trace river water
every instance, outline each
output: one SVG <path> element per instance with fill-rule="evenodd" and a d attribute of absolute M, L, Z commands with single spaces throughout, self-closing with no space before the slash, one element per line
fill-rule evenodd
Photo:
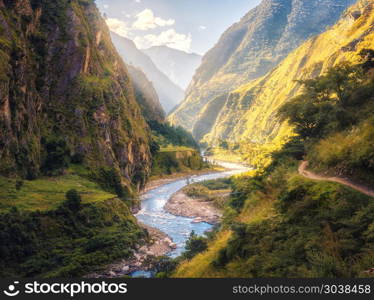
<path fill-rule="evenodd" d="M 193 182 L 197 182 L 228 177 L 248 171 L 248 168 L 238 164 L 225 162 L 217 162 L 222 166 L 228 169 L 228 171 L 212 173 L 203 175 L 191 176 L 188 184 L 187 179 L 182 179 L 162 186 L 149 191 L 146 194 L 142 195 L 142 201 L 141 210 L 136 214 L 136 218 L 141 222 L 145 224 L 158 229 L 167 234 L 178 247 L 167 255 L 174 257 L 178 256 L 183 252 L 186 241 L 193 230 L 197 235 L 202 235 L 207 231 L 211 229 L 212 225 L 204 222 L 198 223 L 194 223 L 192 218 L 177 216 L 171 214 L 164 210 L 164 207 L 170 197 L 176 192 L 187 185 Z"/>

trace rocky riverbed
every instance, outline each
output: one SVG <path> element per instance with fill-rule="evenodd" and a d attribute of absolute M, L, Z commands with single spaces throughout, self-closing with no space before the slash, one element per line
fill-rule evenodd
<path fill-rule="evenodd" d="M 174 193 L 165 206 L 164 209 L 171 214 L 185 217 L 194 218 L 193 222 L 197 223 L 200 222 L 205 222 L 213 225 L 218 223 L 222 217 L 222 213 L 219 208 L 218 209 L 213 201 L 205 201 L 201 198 L 192 198 L 186 195 L 183 190 L 181 190 L 175 193 Z M 225 193 L 219 196 L 223 197 L 228 197 L 229 193 Z"/>
<path fill-rule="evenodd" d="M 138 246 L 132 258 L 128 259 L 123 259 L 107 266 L 103 271 L 92 273 L 86 276 L 88 278 L 115 278 L 122 277 L 126 275 L 130 275 L 132 272 L 140 270 L 147 270 L 151 267 L 147 263 L 148 258 L 155 257 L 163 256 L 171 251 L 176 248 L 176 244 L 164 233 L 156 229 L 143 224 L 141 224 L 148 232 L 150 236 L 150 240 L 148 244 L 142 246 Z"/>

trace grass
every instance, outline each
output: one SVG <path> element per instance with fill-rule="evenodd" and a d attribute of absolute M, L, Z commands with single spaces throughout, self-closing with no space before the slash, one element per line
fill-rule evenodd
<path fill-rule="evenodd" d="M 183 146 L 173 146 L 169 145 L 169 146 L 161 148 L 159 152 L 170 152 L 187 151 L 196 151 L 196 149 L 191 148 Z"/>
<path fill-rule="evenodd" d="M 223 209 L 227 201 L 232 190 L 228 183 L 227 179 L 220 179 L 214 180 L 204 181 L 200 183 L 195 183 L 187 186 L 183 188 L 183 192 L 189 197 L 194 198 L 199 200 L 197 201 L 209 201 L 213 203 L 217 208 Z"/>
<path fill-rule="evenodd" d="M 195 256 L 192 260 L 183 262 L 181 265 L 180 264 L 172 277 L 179 278 L 222 278 L 226 275 L 220 270 L 215 269 L 211 264 L 217 257 L 220 250 L 226 247 L 227 243 L 231 236 L 231 231 L 221 231 L 214 240 L 209 243 L 208 250 Z"/>
<path fill-rule="evenodd" d="M 220 250 L 226 247 L 232 235 L 231 231 L 226 229 L 219 232 L 215 238 L 209 244 L 208 249 L 204 252 L 198 255 L 191 260 L 182 262 L 178 267 L 172 277 L 181 278 L 225 278 L 235 276 L 229 272 L 224 268 L 215 268 L 212 263 L 218 257 Z M 248 199 L 241 213 L 236 218 L 236 222 L 242 222 L 246 224 L 251 224 L 260 222 L 275 215 L 274 206 L 274 196 L 271 191 L 268 195 L 259 192 L 254 195 L 252 199 Z M 239 262 L 233 261 L 233 265 Z"/>
<path fill-rule="evenodd" d="M 5 211 L 14 206 L 21 210 L 34 211 L 38 210 L 43 211 L 55 209 L 65 200 L 65 193 L 71 189 L 76 189 L 81 195 L 83 203 L 90 203 L 102 201 L 116 197 L 116 195 L 103 191 L 97 184 L 79 175 L 72 169 L 70 169 L 68 174 L 56 177 L 46 177 L 31 181 L 25 180 L 20 190 L 16 190 L 16 179 L 0 177 L 0 212 Z"/>

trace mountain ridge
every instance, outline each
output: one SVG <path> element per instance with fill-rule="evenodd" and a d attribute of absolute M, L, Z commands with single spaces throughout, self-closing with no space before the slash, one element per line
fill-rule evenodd
<path fill-rule="evenodd" d="M 148 55 L 160 70 L 166 74 L 173 82 L 179 86 L 186 91 L 198 66 L 200 65 L 202 56 L 195 53 L 189 53 L 179 50 L 175 49 L 165 46 L 153 46 L 153 47 L 141 50 Z"/>
<path fill-rule="evenodd" d="M 114 44 L 126 64 L 131 65 L 141 70 L 152 83 L 157 92 L 160 101 L 165 112 L 167 113 L 177 105 L 184 98 L 184 91 L 170 80 L 163 72 L 159 70 L 150 57 L 136 47 L 135 43 L 129 39 L 128 39 L 113 32 L 111 32 L 111 37 Z"/>
<path fill-rule="evenodd" d="M 208 134 L 204 136 L 204 141 L 211 145 L 217 145 L 216 141 L 223 140 L 241 146 L 232 146 L 240 148 L 238 152 L 245 156 L 247 160 L 262 152 L 263 156 L 285 143 L 293 134 L 293 129 L 276 117 L 278 108 L 292 98 L 301 93 L 302 87 L 297 81 L 310 79 L 323 74 L 329 68 L 343 61 L 355 63 L 360 59 L 359 53 L 361 50 L 374 48 L 373 15 L 373 4 L 363 0 L 347 10 L 338 23 L 325 32 L 308 40 L 291 53 L 273 70 L 263 77 L 242 86 L 228 94 L 224 105 Z"/>
<path fill-rule="evenodd" d="M 203 58 L 202 63 L 195 75 L 186 93 L 186 98 L 169 117 L 169 121 L 173 124 L 182 126 L 193 132 L 196 122 L 204 122 L 204 117 L 199 115 L 208 102 L 248 82 L 264 75 L 273 68 L 291 51 L 308 38 L 323 31 L 328 26 L 334 24 L 341 14 L 354 0 L 342 0 L 338 6 L 334 0 L 314 0 L 310 1 L 302 0 L 264 0 L 256 7 L 247 13 L 239 22 L 234 24 L 223 34 L 218 42 Z M 195 137 L 203 136 L 208 132 L 200 132 Z M 324 4 L 324 10 L 319 9 Z"/>

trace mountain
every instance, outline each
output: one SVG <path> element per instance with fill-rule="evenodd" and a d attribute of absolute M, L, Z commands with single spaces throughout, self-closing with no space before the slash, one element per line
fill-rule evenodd
<path fill-rule="evenodd" d="M 109 31 L 93 1 L 64 0 L 52 1 L 34 1 L 28 0 L 6 1 L 0 0 L 0 7 L 0 38 L 1 76 L 0 99 L 0 173 L 7 176 L 16 173 L 24 178 L 32 179 L 42 175 L 53 175 L 62 174 L 69 161 L 80 158 L 95 175 L 102 168 L 114 168 L 122 174 L 122 182 L 129 189 L 143 185 L 150 170 L 151 158 L 149 147 L 150 133 L 143 116 L 134 96 L 134 91 L 125 65 L 117 53 L 111 41 Z"/>
<path fill-rule="evenodd" d="M 170 48 L 166 46 L 155 46 L 150 48 L 142 50 L 145 53 L 150 57 L 157 67 L 169 77 L 173 82 L 179 86 L 184 90 L 186 90 L 191 81 L 196 70 L 200 66 L 202 57 L 200 55 L 193 53 L 189 53 L 182 51 Z"/>
<path fill-rule="evenodd" d="M 138 205 L 136 194 L 144 185 L 151 171 L 152 158 L 151 149 L 151 131 L 134 96 L 134 89 L 125 64 L 112 44 L 108 28 L 92 0 L 0 0 L 0 229 L 0 277 L 79 277 L 114 261 L 128 257 L 135 251 L 135 245 L 144 245 L 148 238 L 130 211 Z M 147 110 L 152 114 L 152 107 L 148 105 Z"/>
<path fill-rule="evenodd" d="M 152 83 L 148 79 L 144 73 L 139 69 L 129 64 L 128 69 L 134 88 L 136 100 L 140 106 L 143 115 L 147 121 L 154 121 L 163 122 L 165 118 L 165 114 L 159 100 L 158 95 Z"/>
<path fill-rule="evenodd" d="M 201 65 L 197 71 L 186 93 L 186 98 L 174 113 L 170 115 L 169 119 L 173 124 L 180 125 L 194 132 L 195 136 L 199 139 L 209 132 L 211 126 L 220 111 L 223 95 L 245 83 L 262 76 L 272 69 L 288 54 L 304 41 L 312 36 L 320 33 L 336 22 L 343 12 L 355 0 L 263 0 L 260 5 L 253 9 L 238 22 L 230 27 L 221 37 L 217 44 L 203 57 Z M 205 106 L 214 106 L 213 110 Z M 208 103 L 212 101 L 216 103 Z"/>
<path fill-rule="evenodd" d="M 359 60 L 359 54 L 362 49 L 374 49 L 372 1 L 360 1 L 355 10 L 350 10 L 344 14 L 337 24 L 318 36 L 311 38 L 291 53 L 273 70 L 266 75 L 239 88 L 228 94 L 222 102 L 222 108 L 204 140 L 212 145 L 217 145 L 217 141 L 222 140 L 226 141 L 237 149 L 237 153 L 242 153 L 250 162 L 252 158 L 259 158 L 257 154 L 262 152 L 266 153 L 277 148 L 293 135 L 292 129 L 285 122 L 281 123 L 277 117 L 277 110 L 285 103 L 302 92 L 302 86 L 298 80 L 307 80 L 322 75 L 331 67 L 343 61 L 355 62 Z M 209 111 L 203 111 L 202 119 L 208 115 Z M 213 106 L 214 101 L 208 105 Z"/>
<path fill-rule="evenodd" d="M 158 69 L 151 59 L 147 55 L 137 48 L 134 42 L 111 31 L 111 37 L 114 44 L 126 64 L 131 65 L 141 70 L 152 83 L 158 94 L 162 106 L 166 113 L 167 113 L 180 103 L 184 96 L 184 91 L 174 83 L 162 72 Z"/>
<path fill-rule="evenodd" d="M 267 165 L 231 179 L 231 183 L 221 180 L 213 184 L 197 183 L 193 184 L 193 192 L 199 191 L 199 197 L 214 194 L 215 190 L 232 188 L 231 196 L 224 201 L 224 221 L 217 229 L 213 237 L 205 238 L 191 236 L 187 250 L 170 277 L 191 278 L 327 278 L 373 278 L 373 240 L 374 155 L 374 2 L 370 0 L 360 0 L 346 11 L 336 25 L 320 35 L 305 42 L 287 57 L 278 67 L 262 78 L 239 89 L 230 95 L 225 107 L 232 114 L 226 116 L 224 127 L 231 125 L 231 119 L 236 130 L 229 126 L 227 138 L 238 133 L 244 142 L 246 135 L 253 143 L 243 150 L 249 157 L 254 158 L 262 153 L 253 151 L 253 147 L 289 136 L 288 141 L 267 155 L 270 161 Z M 239 124 L 235 114 L 242 118 L 243 131 L 238 128 Z M 222 141 L 221 148 L 231 147 L 230 143 Z M 250 109 L 237 110 L 250 103 Z M 276 120 L 287 120 L 287 125 Z"/>

